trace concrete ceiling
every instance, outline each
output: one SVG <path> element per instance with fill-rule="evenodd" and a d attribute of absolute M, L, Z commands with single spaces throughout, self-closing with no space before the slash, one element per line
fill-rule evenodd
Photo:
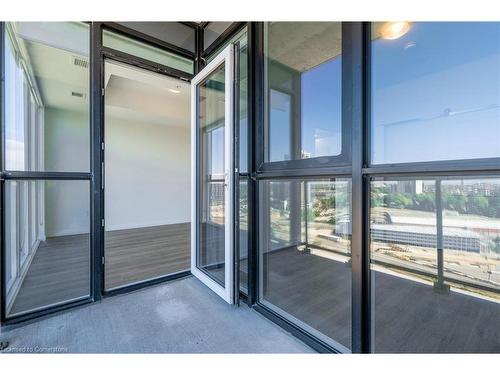
<path fill-rule="evenodd" d="M 271 22 L 268 24 L 269 30 L 269 35 L 268 56 L 272 59 L 297 71 L 302 72 L 309 70 L 341 54 L 341 24 L 338 22 Z M 380 37 L 380 29 L 387 22 L 374 22 L 372 39 L 376 39 Z"/>
<path fill-rule="evenodd" d="M 269 35 L 268 56 L 272 59 L 297 71 L 302 72 L 309 70 L 320 64 L 337 56 L 341 53 L 341 24 L 338 22 L 272 22 L 268 24 L 269 30 Z"/>

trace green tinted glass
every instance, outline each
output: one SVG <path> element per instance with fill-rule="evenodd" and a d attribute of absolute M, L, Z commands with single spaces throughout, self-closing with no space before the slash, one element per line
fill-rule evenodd
<path fill-rule="evenodd" d="M 117 50 L 145 59 L 179 70 L 189 73 L 193 73 L 193 61 L 191 60 L 174 54 L 149 45 L 115 33 L 105 30 L 103 32 L 103 46 Z"/>

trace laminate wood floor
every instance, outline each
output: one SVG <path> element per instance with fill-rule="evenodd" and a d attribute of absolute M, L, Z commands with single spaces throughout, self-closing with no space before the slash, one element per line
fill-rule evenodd
<path fill-rule="evenodd" d="M 8 315 L 13 315 L 73 299 L 90 295 L 90 264 L 89 235 L 76 235 L 47 238 L 46 241 L 41 242 L 29 268 L 15 300 Z"/>
<path fill-rule="evenodd" d="M 435 293 L 432 286 L 380 272 L 373 272 L 373 289 L 375 293 L 374 316 L 375 347 L 377 352 L 424 353 L 441 352 L 456 353 L 479 352 L 500 353 L 500 304 L 481 298 L 452 291 L 447 294 Z M 342 344 L 349 347 L 351 331 L 351 268 L 349 264 L 336 261 L 291 249 L 271 253 L 264 257 L 264 267 L 267 275 L 264 279 L 264 295 L 266 300 Z"/>
<path fill-rule="evenodd" d="M 109 289 L 190 269 L 190 223 L 168 225 L 106 232 L 105 237 L 105 287 Z M 88 235 L 75 235 L 71 236 L 52 237 L 41 243 L 37 251 L 10 311 L 9 316 L 70 300 L 88 296 L 90 292 L 90 255 Z"/>
<path fill-rule="evenodd" d="M 110 231 L 105 233 L 105 286 L 106 290 L 187 270 L 190 268 L 190 223 L 175 224 L 133 229 Z"/>

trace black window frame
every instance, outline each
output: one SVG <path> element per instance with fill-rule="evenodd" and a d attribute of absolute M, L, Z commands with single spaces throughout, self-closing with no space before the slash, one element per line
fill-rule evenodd
<path fill-rule="evenodd" d="M 270 115 L 266 112 L 269 107 L 270 95 L 266 92 L 263 98 L 262 105 L 264 105 L 263 112 L 263 116 L 264 126 L 262 130 L 263 138 L 262 135 L 257 143 L 256 158 L 257 167 L 255 173 L 264 176 L 273 176 L 277 174 L 283 174 L 287 176 L 309 176 L 318 175 L 327 176 L 333 173 L 345 174 L 350 173 L 352 154 L 352 135 L 351 123 L 345 119 L 342 113 L 341 130 L 341 153 L 338 155 L 324 156 L 302 159 L 297 159 L 274 161 L 266 161 L 265 154 L 266 150 L 265 141 L 271 141 L 265 137 L 266 127 L 269 119 L 265 117 Z M 345 58 L 345 52 L 349 50 L 350 36 L 344 28 L 347 23 L 342 23 L 341 30 L 341 39 L 342 73 L 341 82 L 342 98 L 341 108 L 344 109 L 345 95 L 348 89 L 345 85 L 350 84 L 344 80 L 344 70 L 346 63 Z M 266 41 L 261 39 L 262 47 L 261 57 L 262 61 L 261 66 L 263 76 L 260 77 L 263 85 L 263 91 L 268 88 L 265 81 L 267 65 L 267 57 L 265 49 Z M 266 38 L 265 30 L 262 30 L 262 38 Z M 269 88 L 269 90 L 281 91 L 278 88 Z M 285 92 L 285 93 L 291 95 L 293 99 L 293 93 Z M 291 128 L 294 130 L 294 123 Z"/>
<path fill-rule="evenodd" d="M 253 207 L 249 223 L 251 243 L 249 250 L 249 293 L 248 304 L 317 350 L 327 352 L 339 352 L 337 348 L 328 345 L 260 303 L 258 294 L 259 288 L 259 266 L 258 219 L 259 203 L 258 182 L 265 179 L 327 177 L 351 177 L 352 195 L 351 221 L 352 225 L 351 251 L 352 257 L 352 319 L 351 352 L 356 353 L 370 353 L 374 351 L 372 326 L 373 322 L 370 252 L 370 184 L 372 179 L 379 177 L 388 177 L 393 178 L 415 176 L 421 177 L 480 176 L 500 176 L 500 158 L 495 158 L 384 164 L 372 165 L 370 160 L 371 132 L 371 22 L 342 22 L 342 124 L 348 127 L 349 143 L 351 147 L 350 163 L 332 163 L 325 167 L 315 165 L 304 168 L 298 163 L 280 164 L 278 168 L 271 168 L 262 163 L 264 132 L 264 58 L 263 23 L 253 23 L 249 40 L 252 56 L 250 73 L 253 77 L 250 88 L 252 95 L 252 139 L 249 148 L 252 159 L 252 182 L 249 188 L 249 207 Z"/>
<path fill-rule="evenodd" d="M 104 46 L 102 41 L 103 37 L 101 35 L 99 48 L 101 52 L 109 58 L 142 68 L 185 80 L 189 82 L 196 72 L 195 54 L 192 52 L 134 30 L 113 22 L 94 22 L 91 24 L 99 26 L 102 34 L 105 30 L 128 38 L 133 40 L 156 48 L 187 59 L 193 60 L 193 73 L 189 73 L 181 70 L 176 69 L 166 65 L 154 62 L 150 60 L 108 47 Z"/>
<path fill-rule="evenodd" d="M 6 320 L 4 309 L 4 268 L 5 262 L 4 225 L 0 225 L 2 242 L 0 273 L 2 279 L 0 324 L 8 324 L 31 319 L 99 300 L 105 296 L 126 292 L 173 279 L 168 277 L 137 284 L 108 293 L 103 293 L 103 244 L 104 195 L 102 189 L 103 155 L 102 148 L 104 119 L 103 84 L 104 59 L 110 59 L 180 78 L 188 81 L 203 68 L 207 56 L 215 51 L 239 31 L 241 27 L 247 27 L 248 69 L 248 173 L 240 173 L 235 180 L 246 179 L 248 183 L 248 293 L 239 295 L 247 304 L 320 352 L 339 352 L 338 348 L 329 345 L 259 302 L 259 181 L 269 179 L 351 178 L 351 222 L 352 290 L 351 301 L 352 315 L 351 352 L 356 353 L 369 353 L 373 351 L 371 270 L 370 257 L 370 183 L 375 178 L 437 177 L 464 176 L 500 176 L 500 158 L 477 159 L 381 164 L 371 165 L 371 22 L 342 22 L 342 131 L 348 140 L 349 154 L 347 159 L 330 160 L 323 165 L 319 163 L 306 164 L 309 159 L 281 162 L 263 163 L 263 145 L 265 120 L 264 47 L 264 22 L 236 22 L 207 49 L 203 50 L 203 29 L 207 23 L 196 24 L 183 22 L 195 30 L 196 53 L 190 53 L 194 63 L 194 74 L 192 75 L 102 46 L 102 30 L 106 28 L 116 32 L 116 25 L 108 22 L 92 22 L 90 26 L 90 97 L 91 173 L 4 171 L 4 141 L 2 137 L 0 148 L 0 160 L 2 165 L 0 199 L 4 199 L 4 182 L 9 179 L 89 180 L 91 185 L 91 250 L 92 254 L 91 297 L 85 300 L 61 305 Z M 4 128 L 5 116 L 3 108 L 5 95 L 4 76 L 4 22 L 0 22 L 0 69 L 1 75 L 0 106 L 1 132 Z M 167 50 L 166 46 L 135 31 L 119 25 L 119 31 L 142 42 Z M 4 223 L 3 208 L 0 220 Z M 190 272 L 175 277 L 186 277 Z"/>
<path fill-rule="evenodd" d="M 363 94 L 364 99 L 363 108 L 364 123 L 363 160 L 360 173 L 364 182 L 363 186 L 365 196 L 363 202 L 364 227 L 363 236 L 364 255 L 363 270 L 364 277 L 363 284 L 363 292 L 362 331 L 364 336 L 362 353 L 375 353 L 374 314 L 374 306 L 375 292 L 372 285 L 370 239 L 370 192 L 371 182 L 379 178 L 388 179 L 427 178 L 434 179 L 454 177 L 473 177 L 500 176 L 500 158 L 482 158 L 427 161 L 372 164 L 371 159 L 372 131 L 371 112 L 372 108 L 371 73 L 372 53 L 371 55 L 372 35 L 371 22 L 366 22 L 364 33 L 364 64 L 365 88 Z"/>
<path fill-rule="evenodd" d="M 89 131 L 90 135 L 89 172 L 65 172 L 43 171 L 13 171 L 5 169 L 5 96 L 5 45 L 5 22 L 0 22 L 0 72 L 1 76 L 0 107 L 1 122 L 0 127 L 1 140 L 0 155 L 0 180 L 1 232 L 0 245 L 1 249 L 0 272 L 1 279 L 0 286 L 0 324 L 14 324 L 93 302 L 99 298 L 95 296 L 96 270 L 96 250 L 94 243 L 96 236 L 93 230 L 95 223 L 94 196 L 93 192 L 95 184 L 94 175 L 92 171 L 92 150 L 94 133 L 92 127 L 92 100 L 90 94 L 89 107 Z M 89 236 L 90 275 L 89 295 L 70 302 L 63 302 L 47 307 L 42 307 L 34 311 L 17 314 L 8 318 L 5 305 L 6 297 L 6 284 L 4 268 L 6 264 L 5 224 L 6 214 L 4 207 L 5 189 L 5 181 L 14 181 L 25 180 L 42 182 L 51 180 L 68 181 L 88 181 L 89 185 L 90 204 Z M 93 54 L 92 43 L 93 34 L 92 25 L 89 24 L 89 61 L 92 61 Z M 92 75 L 89 71 L 89 94 L 92 90 Z"/>
<path fill-rule="evenodd" d="M 204 45 L 204 30 L 211 22 L 202 22 L 199 26 L 200 37 L 201 45 L 201 52 L 200 57 L 205 60 L 229 40 L 243 28 L 247 25 L 247 22 L 234 22 L 224 30 L 224 32 L 217 37 L 210 45 L 205 48 Z"/>
<path fill-rule="evenodd" d="M 180 55 L 176 50 L 180 47 L 170 48 L 168 43 L 162 41 L 158 44 L 156 39 L 124 26 L 109 22 L 92 22 L 93 34 L 92 50 L 94 51 L 94 59 L 91 65 L 93 87 L 91 99 L 93 107 L 92 116 L 92 126 L 95 130 L 95 138 L 92 144 L 94 154 L 94 177 L 96 186 L 94 193 L 96 198 L 94 208 L 96 213 L 94 221 L 95 241 L 94 245 L 97 250 L 95 256 L 96 270 L 94 290 L 96 300 L 126 293 L 153 285 L 186 277 L 191 274 L 190 270 L 178 272 L 106 290 L 104 281 L 105 269 L 105 198 L 104 185 L 105 157 L 104 153 L 105 123 L 104 70 L 106 60 L 119 62 L 153 72 L 190 82 L 196 73 L 196 57 L 194 53 L 186 50 L 185 56 L 189 55 L 193 62 L 193 74 L 182 71 L 136 56 L 103 46 L 103 33 L 105 29 L 174 54 Z"/>
<path fill-rule="evenodd" d="M 341 353 L 345 350 L 340 346 L 331 346 L 277 313 L 260 302 L 259 292 L 260 288 L 259 241 L 259 182 L 268 179 L 289 179 L 293 178 L 310 180 L 312 178 L 350 178 L 352 186 L 352 214 L 353 232 L 351 241 L 352 271 L 352 320 L 351 349 L 353 353 L 365 352 L 364 348 L 367 341 L 364 322 L 367 309 L 365 296 L 367 291 L 366 279 L 368 266 L 366 249 L 361 234 L 365 229 L 362 208 L 367 206 L 363 202 L 366 197 L 366 184 L 361 173 L 363 162 L 363 140 L 364 126 L 363 109 L 364 99 L 362 95 L 366 78 L 363 73 L 365 54 L 363 46 L 365 24 L 358 22 L 342 22 L 342 109 L 343 155 L 330 157 L 326 163 L 318 162 L 318 158 L 264 163 L 265 102 L 266 98 L 264 38 L 264 22 L 253 22 L 249 38 L 249 55 L 251 55 L 249 74 L 251 83 L 249 88 L 252 98 L 251 104 L 252 112 L 250 124 L 253 130 L 250 138 L 249 155 L 251 162 L 251 183 L 249 187 L 249 206 L 252 211 L 249 221 L 249 235 L 251 239 L 249 249 L 249 289 L 248 304 L 267 317 L 293 334 L 319 352 Z M 362 223 L 354 231 L 354 223 Z"/>

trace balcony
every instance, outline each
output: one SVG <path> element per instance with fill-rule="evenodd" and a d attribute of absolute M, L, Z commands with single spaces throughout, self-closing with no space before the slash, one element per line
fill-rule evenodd
<path fill-rule="evenodd" d="M 310 348 L 268 320 L 244 305 L 237 307 L 228 305 L 194 277 L 189 277 L 184 279 L 148 288 L 132 293 L 106 299 L 99 303 L 90 305 L 26 325 L 13 328 L 2 328 L 0 339 L 9 341 L 10 345 L 4 352 L 22 352 L 26 350 L 38 348 L 41 352 L 86 353 L 312 353 Z"/>

